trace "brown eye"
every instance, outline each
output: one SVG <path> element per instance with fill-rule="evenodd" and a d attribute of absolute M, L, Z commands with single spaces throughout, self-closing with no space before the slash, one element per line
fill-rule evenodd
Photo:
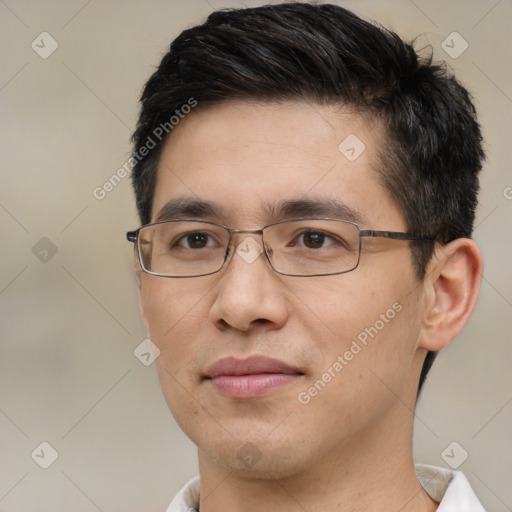
<path fill-rule="evenodd" d="M 313 249 L 317 249 L 322 247 L 324 243 L 326 238 L 324 233 L 319 231 L 309 231 L 302 234 L 302 240 L 305 247 Z"/>
<path fill-rule="evenodd" d="M 202 248 L 206 246 L 208 241 L 208 236 L 204 233 L 194 233 L 187 236 L 187 242 L 189 247 L 192 248 Z"/>
<path fill-rule="evenodd" d="M 204 232 L 191 232 L 180 237 L 173 245 L 181 247 L 188 249 L 201 249 L 212 245 L 212 240 L 209 234 Z"/>

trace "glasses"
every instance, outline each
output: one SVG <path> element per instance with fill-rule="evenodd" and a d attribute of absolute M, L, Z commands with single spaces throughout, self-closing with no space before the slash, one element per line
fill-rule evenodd
<path fill-rule="evenodd" d="M 343 220 L 326 218 L 302 218 L 273 223 L 258 230 L 248 230 L 230 229 L 223 225 L 207 221 L 185 220 L 172 220 L 148 224 L 126 234 L 127 240 L 134 243 L 142 269 L 147 273 L 156 276 L 177 278 L 206 276 L 221 271 L 233 250 L 232 238 L 236 234 L 256 234 L 262 236 L 263 247 L 250 236 L 246 243 L 241 242 L 235 251 L 248 262 L 252 262 L 263 252 L 273 269 L 279 274 L 304 277 L 333 275 L 349 272 L 357 268 L 360 258 L 362 237 L 380 237 L 396 240 L 433 240 L 433 238 L 422 237 L 403 232 L 362 230 L 355 223 Z"/>

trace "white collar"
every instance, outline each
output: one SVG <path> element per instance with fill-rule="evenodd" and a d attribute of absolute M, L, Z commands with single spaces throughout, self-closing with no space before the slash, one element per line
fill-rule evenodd
<path fill-rule="evenodd" d="M 436 512 L 485 512 L 485 511 L 470 486 L 469 483 L 463 473 L 459 471 L 453 471 L 443 468 L 428 465 L 416 464 L 415 467 L 418 478 L 425 491 L 435 500 L 439 502 L 439 506 Z"/>
<path fill-rule="evenodd" d="M 435 500 L 440 502 L 437 512 L 485 512 L 462 472 L 428 465 L 416 464 L 416 473 L 421 484 L 427 493 Z M 193 512 L 198 510 L 199 505 L 200 483 L 199 477 L 195 477 L 186 484 L 174 498 L 168 508 L 166 512 Z"/>

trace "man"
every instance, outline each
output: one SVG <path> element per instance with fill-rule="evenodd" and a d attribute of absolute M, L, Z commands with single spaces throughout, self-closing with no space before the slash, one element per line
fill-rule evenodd
<path fill-rule="evenodd" d="M 483 259 L 471 236 L 483 152 L 481 135 L 467 91 L 441 67 L 423 58 L 397 36 L 335 5 L 287 4 L 213 13 L 204 24 L 184 31 L 174 42 L 144 89 L 135 140 L 133 184 L 143 227 L 127 235 L 136 244 L 141 308 L 147 332 L 159 352 L 157 363 L 162 390 L 176 421 L 198 448 L 200 478 L 189 483 L 170 504 L 169 511 L 199 510 L 203 512 L 272 510 L 295 511 L 483 511 L 462 473 L 412 463 L 412 436 L 415 401 L 435 355 L 460 332 L 472 312 L 479 290 Z"/>

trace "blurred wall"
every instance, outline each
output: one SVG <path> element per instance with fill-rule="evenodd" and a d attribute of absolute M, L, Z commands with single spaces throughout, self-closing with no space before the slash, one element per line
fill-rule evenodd
<path fill-rule="evenodd" d="M 163 511 L 176 491 L 197 471 L 195 449 L 173 422 L 159 390 L 154 365 L 144 366 L 133 353 L 145 337 L 138 310 L 135 285 L 131 270 L 132 246 L 124 240 L 124 232 L 139 225 L 128 178 L 105 193 L 95 193 L 127 160 L 140 90 L 171 41 L 181 30 L 204 19 L 215 8 L 244 6 L 236 0 L 145 1 L 55 0 L 0 0 L 0 134 L 1 146 L 0 197 L 1 255 L 0 284 L 0 511 Z M 411 39 L 419 34 L 417 47 L 432 45 L 437 59 L 445 60 L 474 95 L 485 134 L 488 158 L 484 173 L 475 236 L 483 251 L 486 263 L 481 295 L 475 314 L 464 332 L 439 356 L 418 406 L 415 439 L 416 460 L 448 467 L 446 453 L 453 454 L 489 511 L 512 511 L 511 427 L 512 409 L 510 330 L 512 314 L 511 230 L 512 208 L 512 176 L 510 162 L 512 109 L 511 2 L 507 0 L 450 1 L 440 0 L 337 1 L 341 4 Z M 265 2 L 245 0 L 249 7 Z"/>

